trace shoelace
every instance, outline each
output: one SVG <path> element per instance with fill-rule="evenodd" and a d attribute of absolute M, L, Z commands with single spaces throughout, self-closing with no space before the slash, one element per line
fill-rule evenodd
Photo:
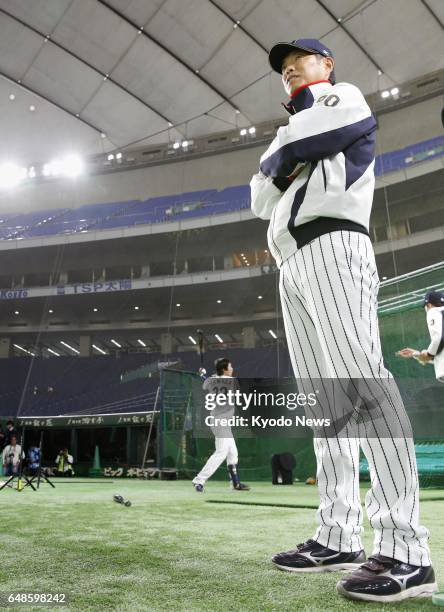
<path fill-rule="evenodd" d="M 394 567 L 397 562 L 393 559 L 380 555 L 369 556 L 368 560 L 360 567 L 362 567 L 374 572 L 380 572 L 390 567 Z"/>
<path fill-rule="evenodd" d="M 308 549 L 311 548 L 311 547 L 315 541 L 311 539 L 310 539 L 305 542 L 301 543 L 296 546 L 296 550 L 299 551 L 303 551 Z"/>

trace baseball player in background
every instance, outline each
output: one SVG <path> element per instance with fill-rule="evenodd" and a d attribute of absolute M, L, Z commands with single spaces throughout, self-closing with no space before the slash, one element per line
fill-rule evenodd
<path fill-rule="evenodd" d="M 238 491 L 247 491 L 251 488 L 240 481 L 238 470 L 238 450 L 230 427 L 216 427 L 212 428 L 215 438 L 215 450 L 199 473 L 192 481 L 197 492 L 203 492 L 205 483 L 216 471 L 226 459 L 228 472 L 230 477 L 232 488 Z M 235 392 L 238 387 L 238 382 L 233 376 L 233 367 L 231 362 L 226 358 L 218 358 L 215 363 L 216 373 L 206 379 L 203 385 L 204 394 L 222 394 L 226 395 L 229 390 Z M 234 406 L 227 403 L 227 405 L 221 406 L 213 415 L 220 419 L 229 418 L 234 415 Z"/>
<path fill-rule="evenodd" d="M 333 54 L 321 41 L 313 39 L 301 39 L 286 43 L 278 43 L 271 49 L 269 60 L 273 69 L 281 75 L 284 88 L 290 99 L 286 107 L 290 115 L 288 126 L 279 128 L 273 141 L 260 160 L 260 170 L 251 180 L 252 211 L 258 218 L 269 220 L 268 237 L 269 248 L 280 269 L 280 292 L 286 337 L 295 376 L 300 379 L 359 379 L 366 385 L 366 378 L 383 388 L 381 380 L 393 379 L 383 362 L 377 316 L 378 273 L 368 231 L 374 188 L 375 120 L 360 89 L 350 83 L 336 83 Z M 272 560 L 279 568 L 293 572 L 317 572 L 349 569 L 353 571 L 337 583 L 337 591 L 349 598 L 383 602 L 418 596 L 428 596 L 437 589 L 428 546 L 428 530 L 419 523 L 418 480 L 414 444 L 411 437 L 331 437 L 314 437 L 320 505 L 317 513 L 318 527 L 315 534 L 294 549 L 274 556 Z M 359 491 L 359 453 L 360 445 L 368 459 L 372 483 L 365 501 L 370 524 L 374 530 L 374 549 L 367 561 L 361 540 L 363 516 Z M 386 404 L 396 415 L 404 409 L 397 387 L 394 383 Z"/>
<path fill-rule="evenodd" d="M 434 364 L 436 379 L 440 382 L 444 382 L 444 292 L 434 291 L 429 291 L 424 298 L 424 306 L 426 313 L 428 327 L 431 340 L 429 347 L 420 351 L 409 348 L 405 348 L 400 350 L 396 355 L 406 358 L 414 358 L 425 366 L 427 363 Z"/>

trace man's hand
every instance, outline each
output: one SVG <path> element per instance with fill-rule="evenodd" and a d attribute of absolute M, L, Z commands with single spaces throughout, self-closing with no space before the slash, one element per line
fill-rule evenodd
<path fill-rule="evenodd" d="M 396 355 L 405 358 L 409 358 L 418 357 L 419 354 L 420 356 L 420 351 L 410 348 L 404 348 L 397 352 Z"/>
<path fill-rule="evenodd" d="M 430 362 L 433 361 L 434 357 L 428 354 L 426 350 L 419 351 L 414 349 L 408 348 L 404 348 L 397 352 L 396 355 L 405 358 L 413 358 L 423 365 L 425 365 Z"/>

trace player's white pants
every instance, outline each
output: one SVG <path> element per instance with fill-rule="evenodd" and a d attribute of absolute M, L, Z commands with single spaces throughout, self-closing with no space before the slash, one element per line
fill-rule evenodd
<path fill-rule="evenodd" d="M 287 341 L 295 377 L 305 379 L 320 378 L 393 379 L 383 363 L 377 316 L 377 297 L 379 282 L 372 245 L 368 237 L 357 232 L 337 231 L 319 237 L 303 247 L 283 263 L 280 273 L 280 293 Z M 419 490 L 414 444 L 411 437 L 358 438 L 314 438 L 314 447 L 317 460 L 317 479 L 320 497 L 320 505 L 317 515 L 319 526 L 314 537 L 320 544 L 339 551 L 361 550 L 362 516 L 359 488 L 359 446 L 361 446 L 370 466 L 371 486 L 365 500 L 367 514 L 375 535 L 373 552 L 415 565 L 429 566 L 428 530 L 419 523 Z M 390 404 L 394 411 L 404 411 L 402 399 L 395 384 L 391 382 Z"/>
<path fill-rule="evenodd" d="M 235 441 L 233 437 L 221 438 L 216 436 L 215 441 L 215 450 L 197 476 L 193 480 L 194 484 L 203 484 L 212 476 L 225 459 L 228 465 L 237 465 L 238 461 L 238 453 Z"/>

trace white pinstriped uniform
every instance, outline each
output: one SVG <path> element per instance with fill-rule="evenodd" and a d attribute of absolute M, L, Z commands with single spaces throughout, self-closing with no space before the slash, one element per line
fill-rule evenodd
<path fill-rule="evenodd" d="M 379 282 L 370 240 L 359 233 L 338 231 L 321 236 L 298 251 L 283 263 L 280 274 L 280 290 L 285 329 L 294 373 L 297 378 L 391 378 L 383 363 L 377 316 L 377 293 Z M 375 533 L 374 552 L 415 565 L 429 565 L 428 530 L 419 524 L 418 483 L 414 445 L 411 438 L 363 438 L 315 438 L 314 445 L 317 462 L 317 478 L 320 496 L 320 505 L 317 515 L 319 526 L 314 538 L 323 545 L 343 552 L 360 550 L 363 516 L 359 495 L 359 449 L 361 445 L 370 467 L 371 487 L 365 500 L 368 517 Z M 398 393 L 391 398 L 394 410 L 403 411 L 402 399 Z"/>
<path fill-rule="evenodd" d="M 270 219 L 269 246 L 280 268 L 280 294 L 287 342 L 295 377 L 305 379 L 372 379 L 373 383 L 393 379 L 383 362 L 377 316 L 377 297 L 379 282 L 372 245 L 366 233 L 373 195 L 374 137 L 375 123 L 362 95 L 354 86 L 317 84 L 304 93 L 306 106 L 301 106 L 261 159 L 261 172 L 252 178 L 252 212 L 263 219 Z M 358 438 L 336 437 L 314 438 L 320 505 L 317 514 L 318 528 L 313 538 L 324 546 L 343 552 L 362 550 L 362 510 L 359 491 L 359 451 L 361 447 L 369 463 L 371 484 L 365 503 L 370 523 L 374 530 L 374 552 L 414 565 L 431 565 L 428 543 L 428 530 L 419 523 L 419 487 L 414 445 L 411 437 L 367 437 L 365 427 Z M 404 405 L 395 384 L 391 384 L 386 404 L 395 416 L 404 412 Z M 285 177 L 304 160 L 309 162 L 300 175 L 286 186 Z M 322 102 L 329 92 L 338 92 L 340 100 L 335 106 L 325 108 Z"/>

